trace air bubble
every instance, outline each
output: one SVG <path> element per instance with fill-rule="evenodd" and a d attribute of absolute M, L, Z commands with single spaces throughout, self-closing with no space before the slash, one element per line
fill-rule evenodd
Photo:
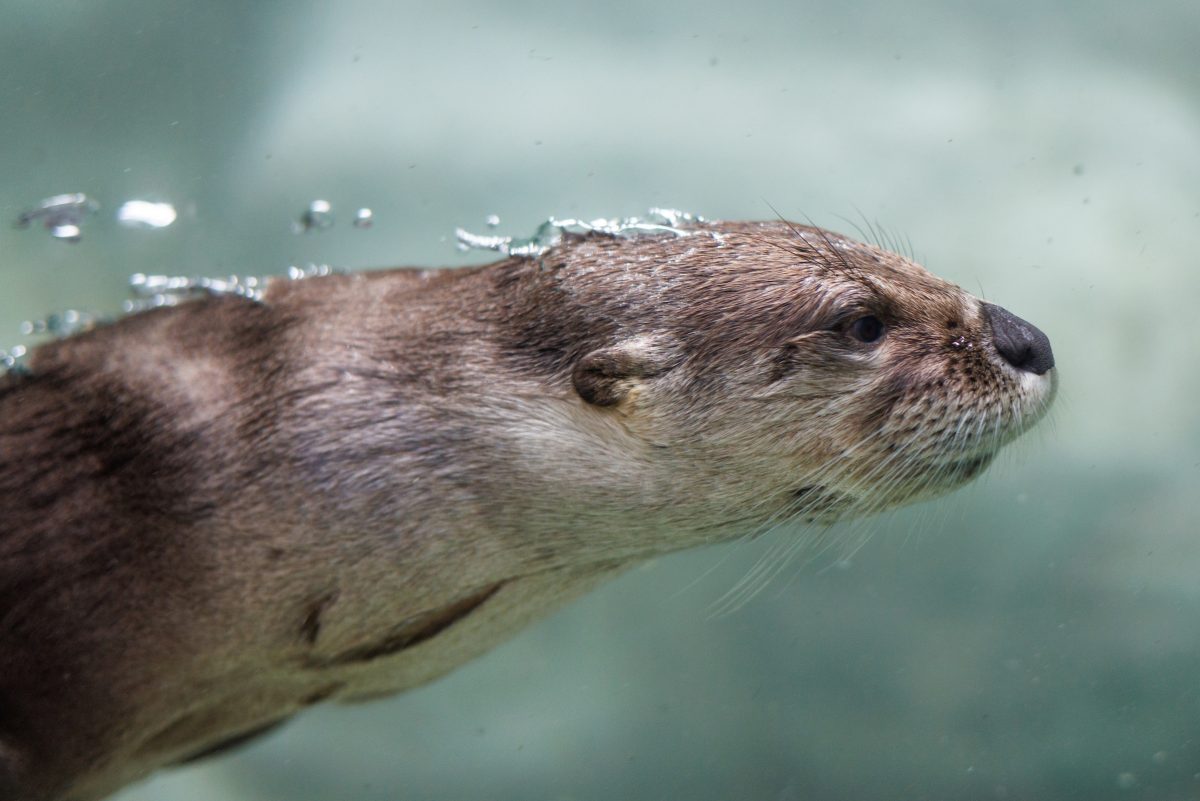
<path fill-rule="evenodd" d="M 49 226 L 48 226 L 51 236 L 55 238 L 73 243 L 78 243 L 82 237 L 82 231 L 79 225 L 72 223 L 63 223 Z"/>
<path fill-rule="evenodd" d="M 368 229 L 372 227 L 374 223 L 374 217 L 373 212 L 370 208 L 364 207 L 356 210 L 353 220 L 353 227 L 361 229 Z"/>
<path fill-rule="evenodd" d="M 28 350 L 22 345 L 18 345 L 6 350 L 0 350 L 0 375 L 7 371 L 20 372 L 24 369 L 24 358 Z"/>
<path fill-rule="evenodd" d="M 292 230 L 296 233 L 304 233 L 328 229 L 334 224 L 335 220 L 331 204 L 327 201 L 322 199 L 316 199 L 311 202 L 306 210 L 301 216 L 299 220 L 293 223 Z"/>
<path fill-rule="evenodd" d="M 124 203 L 118 208 L 116 218 L 119 224 L 131 228 L 156 229 L 168 227 L 177 220 L 177 212 L 172 204 L 163 202 L 154 202 L 143 200 L 131 200 Z"/>
<path fill-rule="evenodd" d="M 100 207 L 83 193 L 71 193 L 52 196 L 41 201 L 37 208 L 24 212 L 17 218 L 16 225 L 21 229 L 38 222 L 56 239 L 76 243 L 82 239 L 82 225 L 87 215 L 95 213 Z"/>

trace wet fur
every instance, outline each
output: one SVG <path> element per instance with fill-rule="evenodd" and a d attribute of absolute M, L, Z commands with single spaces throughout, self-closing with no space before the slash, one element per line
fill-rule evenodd
<path fill-rule="evenodd" d="M 401 270 L 273 283 L 262 303 L 224 296 L 148 312 L 36 350 L 29 373 L 0 379 L 0 800 L 97 799 L 157 768 L 234 744 L 314 703 L 391 693 L 435 678 L 633 562 L 653 554 L 734 537 L 786 519 L 835 520 L 946 492 L 980 472 L 998 448 L 1034 423 L 1050 402 L 1055 376 L 1020 376 L 994 354 L 978 301 L 899 256 L 816 229 L 775 222 L 700 225 L 693 236 L 572 237 L 544 256 L 455 271 Z M 888 326 L 883 341 L 872 347 L 846 336 L 846 325 L 869 312 Z"/>

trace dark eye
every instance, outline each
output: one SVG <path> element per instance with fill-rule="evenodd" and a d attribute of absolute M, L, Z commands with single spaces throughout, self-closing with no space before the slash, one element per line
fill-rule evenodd
<path fill-rule="evenodd" d="M 847 328 L 848 334 L 853 338 L 864 343 L 873 343 L 879 341 L 885 333 L 885 326 L 878 318 L 872 315 L 868 315 L 854 320 Z"/>

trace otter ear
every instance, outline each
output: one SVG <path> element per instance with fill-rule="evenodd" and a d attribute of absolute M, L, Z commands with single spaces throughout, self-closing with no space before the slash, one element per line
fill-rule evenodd
<path fill-rule="evenodd" d="M 595 406 L 614 406 L 624 401 L 643 383 L 641 379 L 652 378 L 668 371 L 681 362 L 682 358 L 673 341 L 666 337 L 649 335 L 640 335 L 588 353 L 577 362 L 572 373 L 573 386 L 583 400 Z"/>

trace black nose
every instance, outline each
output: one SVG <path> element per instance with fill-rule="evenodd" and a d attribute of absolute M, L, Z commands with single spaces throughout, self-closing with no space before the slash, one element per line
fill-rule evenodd
<path fill-rule="evenodd" d="M 982 309 L 992 329 L 994 347 L 999 354 L 1015 368 L 1041 375 L 1054 367 L 1053 352 L 1048 338 L 1041 330 L 1003 308 L 989 303 L 982 303 Z"/>

